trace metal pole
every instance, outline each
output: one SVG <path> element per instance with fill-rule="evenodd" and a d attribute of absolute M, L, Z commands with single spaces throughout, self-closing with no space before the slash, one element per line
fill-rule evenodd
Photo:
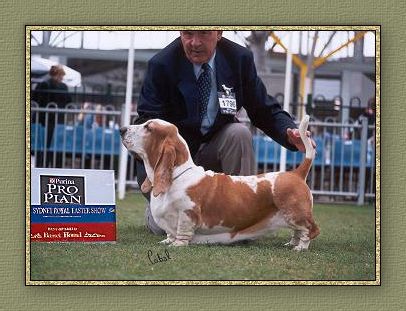
<path fill-rule="evenodd" d="M 292 61 L 292 54 L 291 50 L 292 44 L 292 37 L 293 33 L 289 31 L 288 45 L 286 62 L 285 75 L 284 98 L 284 103 L 283 108 L 284 110 L 289 112 L 290 95 L 291 91 L 291 83 Z M 282 147 L 281 146 L 280 161 L 280 171 L 286 171 L 286 164 L 287 152 L 286 148 Z"/>
<path fill-rule="evenodd" d="M 133 86 L 134 60 L 134 33 L 132 30 L 130 33 L 130 43 L 128 55 L 127 78 L 126 90 L 125 107 L 124 112 L 121 119 L 122 126 L 130 124 L 130 116 L 132 101 Z M 118 199 L 124 199 L 125 195 L 125 190 L 127 170 L 128 152 L 126 148 L 121 143 L 120 158 L 119 172 L 118 187 Z"/>
<path fill-rule="evenodd" d="M 358 200 L 357 204 L 359 205 L 363 205 L 364 204 L 365 196 L 365 190 L 366 168 L 367 155 L 368 133 L 368 119 L 365 117 L 361 117 L 361 123 L 362 127 L 361 132 L 361 141 L 360 160 L 359 179 Z"/>

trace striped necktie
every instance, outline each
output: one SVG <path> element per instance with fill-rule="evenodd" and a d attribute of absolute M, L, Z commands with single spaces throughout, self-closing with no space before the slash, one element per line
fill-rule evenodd
<path fill-rule="evenodd" d="M 210 67 L 207 63 L 203 63 L 202 68 L 203 72 L 200 75 L 197 81 L 199 92 L 200 115 L 200 120 L 202 121 L 204 117 L 207 113 L 208 102 L 209 100 L 211 88 L 211 82 Z"/>

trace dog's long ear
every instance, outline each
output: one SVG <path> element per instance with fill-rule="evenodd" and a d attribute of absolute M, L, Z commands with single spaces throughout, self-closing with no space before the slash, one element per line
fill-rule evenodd
<path fill-rule="evenodd" d="M 176 152 L 174 147 L 170 144 L 164 142 L 161 151 L 159 158 L 155 166 L 154 171 L 154 177 L 153 194 L 155 197 L 162 193 L 164 193 L 168 190 L 172 183 L 172 175 L 176 158 Z"/>

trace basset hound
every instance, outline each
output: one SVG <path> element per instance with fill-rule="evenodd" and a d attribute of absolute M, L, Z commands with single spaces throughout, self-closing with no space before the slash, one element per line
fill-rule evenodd
<path fill-rule="evenodd" d="M 304 160 L 295 170 L 287 172 L 273 172 L 252 176 L 231 176 L 206 170 L 194 164 L 187 145 L 174 125 L 159 119 L 153 119 L 139 125 L 130 125 L 120 129 L 122 142 L 129 152 L 138 156 L 144 161 L 147 177 L 141 187 L 141 191 L 146 192 L 152 191 L 150 203 L 152 216 L 158 225 L 167 232 L 167 238 L 160 243 L 177 246 L 199 243 L 216 243 L 227 244 L 242 240 L 255 239 L 270 231 L 285 227 L 293 229 L 292 239 L 287 244 L 299 251 L 308 249 L 310 241 L 319 234 L 319 229 L 314 220 L 312 212 L 313 198 L 310 190 L 306 183 L 306 178 L 315 155 L 315 151 L 306 133 L 310 116 L 305 116 L 299 127 L 300 135 L 306 148 L 306 154 Z"/>

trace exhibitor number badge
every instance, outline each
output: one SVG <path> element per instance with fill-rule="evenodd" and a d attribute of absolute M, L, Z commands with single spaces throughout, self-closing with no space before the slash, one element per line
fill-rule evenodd
<path fill-rule="evenodd" d="M 237 106 L 235 97 L 235 93 L 231 92 L 232 88 L 229 88 L 224 85 L 222 85 L 224 92 L 218 92 L 218 97 L 219 101 L 220 111 L 223 114 L 236 115 L 237 111 Z"/>

